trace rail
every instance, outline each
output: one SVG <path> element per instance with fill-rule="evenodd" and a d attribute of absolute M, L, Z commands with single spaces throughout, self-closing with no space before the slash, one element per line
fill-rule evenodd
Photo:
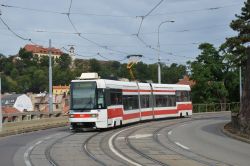
<path fill-rule="evenodd" d="M 3 114 L 2 117 L 3 118 L 2 121 L 4 123 L 17 122 L 33 120 L 41 119 L 46 118 L 59 117 L 64 115 L 64 113 L 60 111 L 56 111 L 49 113 L 51 112 L 35 112 L 31 111 L 33 112 L 16 113 L 11 113 Z"/>
<path fill-rule="evenodd" d="M 34 120 L 46 118 L 58 117 L 65 116 L 65 114 L 61 111 L 56 111 L 52 112 L 33 112 L 15 113 L 2 114 L 3 119 L 2 122 L 5 123 L 17 122 Z M 211 104 L 193 104 L 193 113 L 212 112 L 229 111 L 234 112 L 238 112 L 240 107 L 240 104 L 238 103 L 215 103 Z"/>
<path fill-rule="evenodd" d="M 224 111 L 239 112 L 240 107 L 240 103 L 239 102 L 235 102 L 233 103 L 219 103 L 203 104 L 193 104 L 193 113 L 212 112 L 219 112 Z"/>

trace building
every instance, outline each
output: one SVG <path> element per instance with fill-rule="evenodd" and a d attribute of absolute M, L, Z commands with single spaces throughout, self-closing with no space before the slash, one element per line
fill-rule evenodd
<path fill-rule="evenodd" d="M 195 81 L 191 80 L 190 80 L 189 76 L 185 75 L 182 80 L 181 78 L 177 84 L 185 85 L 189 85 L 191 87 L 195 85 Z"/>
<path fill-rule="evenodd" d="M 39 58 L 43 56 L 49 56 L 49 52 L 49 48 L 46 48 L 42 46 L 38 45 L 26 44 L 28 45 L 25 45 L 24 49 L 27 51 L 34 53 L 32 54 L 38 56 Z M 50 49 L 51 53 L 51 56 L 55 58 L 59 58 L 63 53 L 60 49 L 54 48 L 53 47 Z"/>
<path fill-rule="evenodd" d="M 2 106 L 5 107 L 12 107 L 16 109 L 21 112 L 28 111 L 33 111 L 33 105 L 31 100 L 27 95 L 23 94 L 13 94 L 9 95 L 6 95 L 2 97 Z"/>
<path fill-rule="evenodd" d="M 67 95 L 69 93 L 70 87 L 68 86 L 64 86 L 58 85 L 60 86 L 53 86 L 53 95 Z"/>

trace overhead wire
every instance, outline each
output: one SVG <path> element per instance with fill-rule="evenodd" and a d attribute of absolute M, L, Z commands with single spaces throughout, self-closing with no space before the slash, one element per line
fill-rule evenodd
<path fill-rule="evenodd" d="M 186 10 L 178 11 L 170 12 L 158 13 L 150 15 L 150 17 L 165 15 L 173 14 L 177 14 L 192 13 L 196 12 L 211 11 L 221 9 L 234 6 L 241 4 L 242 3 L 235 3 L 231 4 L 222 6 L 218 6 L 206 8 L 196 9 L 190 10 Z"/>
<path fill-rule="evenodd" d="M 155 16 L 167 14 L 186 13 L 192 12 L 207 11 L 217 10 L 223 8 L 233 6 L 235 6 L 235 4 L 220 6 L 208 8 L 192 10 L 189 10 L 177 12 L 172 12 L 160 13 L 152 14 L 152 12 L 165 0 L 162 0 L 156 5 L 145 15 L 141 21 L 140 25 L 140 29 L 138 31 L 138 37 L 139 35 L 140 34 L 146 34 L 144 33 L 140 33 L 141 29 L 142 23 L 145 17 L 150 16 Z M 19 9 L 32 11 L 39 12 L 59 14 L 64 14 L 66 13 L 60 12 L 47 10 L 39 9 L 35 9 L 17 6 L 11 5 L 0 4 L 2 7 L 15 8 L 19 8 Z M 83 13 L 77 13 L 71 12 L 72 2 L 72 0 L 70 0 L 70 5 L 68 11 L 68 15 L 73 14 L 79 14 L 88 15 L 99 16 L 118 17 L 131 17 L 136 18 L 136 17 L 136 16 L 114 15 L 99 14 Z M 71 33 L 79 36 L 85 40 L 87 40 L 93 44 L 99 44 L 98 47 L 105 49 L 110 48 L 102 45 L 82 36 L 83 33 L 80 33 L 77 28 L 74 24 L 70 17 L 69 16 L 69 20 L 73 28 L 77 33 Z M 31 42 L 30 39 L 24 37 L 20 35 L 14 31 L 9 27 L 5 25 L 9 31 L 10 31 L 17 37 L 18 37 L 23 40 L 24 39 Z M 148 44 L 144 41 L 144 45 L 148 48 L 155 50 L 158 50 Z M 186 30 L 185 29 L 181 31 L 184 32 L 190 31 L 190 29 Z M 142 19 L 142 16 L 137 16 L 138 17 L 141 17 Z M 1 19 L 2 23 L 4 20 Z M 126 53 L 124 52 L 119 52 L 122 53 Z M 142 40 L 139 41 L 143 41 L 143 38 Z M 192 43 L 191 43 L 189 44 L 194 44 Z"/>
<path fill-rule="evenodd" d="M 34 44 L 35 44 L 32 40 L 31 38 L 26 38 L 18 34 L 14 31 L 13 32 L 12 28 L 3 20 L 2 15 L 0 12 L 0 19 L 1 21 L 8 30 L 9 31 L 15 36 L 25 41 L 28 41 Z"/>
<path fill-rule="evenodd" d="M 225 8 L 235 6 L 240 4 L 242 3 L 235 3 L 231 4 L 222 6 L 218 6 L 207 8 L 196 9 L 190 10 L 186 10 L 170 12 L 161 13 L 151 14 L 147 16 L 152 17 L 163 15 L 175 14 L 190 13 L 196 12 L 209 11 Z M 57 11 L 51 10 L 47 10 L 35 8 L 21 7 L 23 6 L 10 5 L 1 3 L 0 6 L 7 8 L 13 8 L 30 11 L 37 12 L 49 13 L 58 14 L 67 14 L 64 12 Z M 135 19 L 141 16 L 125 15 L 117 15 L 105 14 L 87 13 L 76 12 L 72 12 L 69 14 L 78 15 L 94 16 L 107 17 L 114 17 L 123 18 L 121 17 L 127 18 L 131 18 Z"/>
<path fill-rule="evenodd" d="M 70 0 L 70 4 L 69 6 L 68 13 L 64 13 L 66 14 L 71 25 L 75 31 L 78 36 L 83 39 L 103 49 L 109 50 L 115 52 L 124 54 L 128 54 L 127 52 L 116 50 L 113 49 L 108 47 L 109 46 L 105 46 L 98 43 L 83 36 L 82 35 L 78 30 L 77 28 L 71 19 L 70 15 L 71 13 L 71 9 L 73 1 L 74 0 Z"/>
<path fill-rule="evenodd" d="M 162 0 L 158 2 L 149 12 L 142 16 L 136 16 L 142 19 L 141 20 L 138 30 L 138 31 L 136 35 L 137 36 L 139 36 L 140 31 L 143 23 L 144 19 L 152 13 L 164 0 Z"/>
<path fill-rule="evenodd" d="M 94 58 L 98 56 L 109 61 L 116 61 L 120 62 L 125 60 L 128 58 L 117 59 L 119 60 L 114 59 L 111 59 L 104 56 L 100 53 L 99 52 L 97 53 L 92 53 L 94 54 L 90 56 L 86 56 L 78 53 L 74 53 L 76 56 L 86 58 Z M 60 48 L 66 51 L 66 52 L 70 53 L 70 50 L 65 48 L 64 46 Z"/>

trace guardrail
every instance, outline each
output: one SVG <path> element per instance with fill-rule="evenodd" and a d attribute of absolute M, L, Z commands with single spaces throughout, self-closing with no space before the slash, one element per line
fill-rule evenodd
<path fill-rule="evenodd" d="M 46 112 L 35 112 L 31 111 L 33 112 L 16 113 L 12 113 L 4 114 L 2 115 L 3 119 L 2 121 L 3 123 L 18 122 L 32 120 L 47 118 L 55 117 L 59 117 L 64 115 L 63 112 L 59 111 L 49 112 L 50 113 Z"/>
<path fill-rule="evenodd" d="M 65 116 L 65 115 L 63 112 L 59 111 L 55 111 L 53 112 L 33 112 L 15 113 L 3 114 L 2 117 L 3 117 L 3 121 L 1 122 L 6 123 L 17 122 L 33 120 L 47 118 Z M 229 111 L 234 112 L 238 112 L 240 107 L 240 103 L 238 102 L 236 103 L 222 103 L 204 104 L 193 104 L 193 113 L 212 112 Z"/>
<path fill-rule="evenodd" d="M 212 112 L 219 112 L 224 111 L 239 112 L 240 107 L 240 103 L 239 102 L 235 102 L 233 103 L 220 103 L 204 104 L 193 104 L 193 113 Z"/>

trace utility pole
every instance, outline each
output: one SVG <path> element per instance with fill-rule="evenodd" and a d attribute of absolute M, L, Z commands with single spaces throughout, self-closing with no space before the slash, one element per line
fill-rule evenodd
<path fill-rule="evenodd" d="M 49 112 L 52 112 L 53 110 L 53 101 L 52 86 L 52 67 L 51 52 L 51 39 L 49 39 L 49 51 L 48 49 L 49 53 Z"/>
<path fill-rule="evenodd" d="M 0 133 L 2 130 L 2 118 L 3 120 L 2 115 L 2 101 L 1 97 L 2 99 L 1 90 L 1 75 L 0 78 Z"/>
<path fill-rule="evenodd" d="M 2 130 L 2 118 L 3 120 L 2 115 L 2 101 L 1 88 L 1 72 L 0 75 L 0 133 Z M 0 11 L 0 17 L 2 14 L 1 9 Z"/>
<path fill-rule="evenodd" d="M 242 98 L 242 73 L 241 64 L 240 62 L 239 73 L 239 84 L 240 82 L 239 89 L 240 87 L 239 91 L 240 89 L 240 104 L 241 106 Z"/>

